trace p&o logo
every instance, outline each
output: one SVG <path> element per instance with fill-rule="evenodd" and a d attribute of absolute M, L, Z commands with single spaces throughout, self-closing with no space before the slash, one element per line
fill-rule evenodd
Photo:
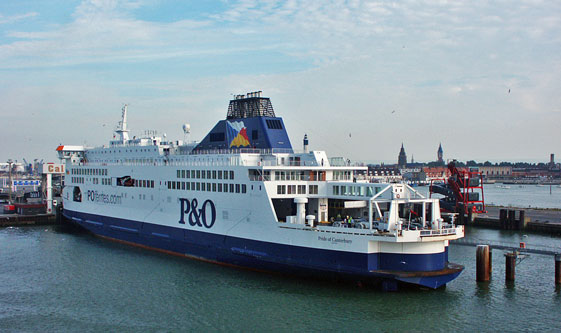
<path fill-rule="evenodd" d="M 216 211 L 214 203 L 210 200 L 205 200 L 199 209 L 198 206 L 198 200 L 196 199 L 188 200 L 190 199 L 180 198 L 180 217 L 179 224 L 185 224 L 185 218 L 188 214 L 188 221 L 191 226 L 197 226 L 204 227 L 209 229 L 212 228 L 215 223 L 216 219 Z"/>

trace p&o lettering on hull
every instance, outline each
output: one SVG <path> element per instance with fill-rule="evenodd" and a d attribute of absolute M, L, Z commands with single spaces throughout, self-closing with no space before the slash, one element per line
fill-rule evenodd
<path fill-rule="evenodd" d="M 208 229 L 212 228 L 215 223 L 216 219 L 216 210 L 213 201 L 208 199 L 204 201 L 200 208 L 198 207 L 199 205 L 198 201 L 195 197 L 191 200 L 184 198 L 180 198 L 180 217 L 179 224 L 185 224 L 186 215 L 189 225 L 194 226 L 204 227 Z"/>

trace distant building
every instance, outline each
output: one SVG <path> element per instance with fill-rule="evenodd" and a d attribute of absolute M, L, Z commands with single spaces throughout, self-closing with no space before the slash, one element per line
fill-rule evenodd
<path fill-rule="evenodd" d="M 407 167 L 409 168 L 401 169 L 399 171 L 402 177 L 405 181 L 413 183 L 418 182 L 425 182 L 426 180 L 426 175 L 422 168 L 418 167 L 418 168 Z"/>
<path fill-rule="evenodd" d="M 439 144 L 439 147 L 437 151 L 437 162 L 438 162 L 443 165 L 444 165 L 443 154 L 443 150 L 441 144 Z"/>
<path fill-rule="evenodd" d="M 368 175 L 373 181 L 380 182 L 396 182 L 401 181 L 402 177 L 400 171 L 400 169 L 393 165 L 392 166 L 376 165 L 368 165 Z"/>
<path fill-rule="evenodd" d="M 512 167 L 510 166 L 482 166 L 478 167 L 479 171 L 483 174 L 485 178 L 492 178 L 511 177 L 512 175 Z"/>
<path fill-rule="evenodd" d="M 554 154 L 552 154 L 554 153 L 550 154 L 550 159 L 549 168 L 552 169 L 555 167 Z"/>
<path fill-rule="evenodd" d="M 404 149 L 403 142 L 398 157 L 398 166 L 401 168 L 405 168 L 407 164 L 407 157 Z"/>
<path fill-rule="evenodd" d="M 437 179 L 447 179 L 451 174 L 448 168 L 444 166 L 437 166 L 433 167 L 424 167 L 423 170 L 424 174 L 425 172 L 426 180 Z"/>

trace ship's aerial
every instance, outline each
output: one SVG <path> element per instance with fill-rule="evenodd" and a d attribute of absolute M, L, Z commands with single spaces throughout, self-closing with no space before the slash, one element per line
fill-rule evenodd
<path fill-rule="evenodd" d="M 130 138 L 127 123 L 127 106 L 122 109 L 122 117 L 113 139 L 108 145 L 92 148 L 81 146 L 58 146 L 57 151 L 66 164 L 65 186 L 63 192 L 63 215 L 96 235 L 130 244 L 206 261 L 258 270 L 381 284 L 386 289 L 395 289 L 402 283 L 437 288 L 444 286 L 463 270 L 463 266 L 448 262 L 449 241 L 463 237 L 463 227 L 442 219 L 438 199 L 426 198 L 406 184 L 383 184 L 369 182 L 366 167 L 353 165 L 344 158 L 331 158 L 323 151 L 310 150 L 306 136 L 301 152 L 293 149 L 282 118 L 275 114 L 271 101 L 258 92 L 235 96 L 230 102 L 226 118 L 219 121 L 200 142 L 170 141 L 151 132 Z"/>

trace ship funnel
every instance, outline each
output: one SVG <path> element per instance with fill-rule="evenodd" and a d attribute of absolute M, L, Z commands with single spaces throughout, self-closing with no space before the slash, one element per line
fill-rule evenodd
<path fill-rule="evenodd" d="M 308 153 L 309 152 L 308 149 L 308 145 L 309 143 L 308 138 L 306 133 L 303 140 L 303 147 L 304 153 Z"/>

